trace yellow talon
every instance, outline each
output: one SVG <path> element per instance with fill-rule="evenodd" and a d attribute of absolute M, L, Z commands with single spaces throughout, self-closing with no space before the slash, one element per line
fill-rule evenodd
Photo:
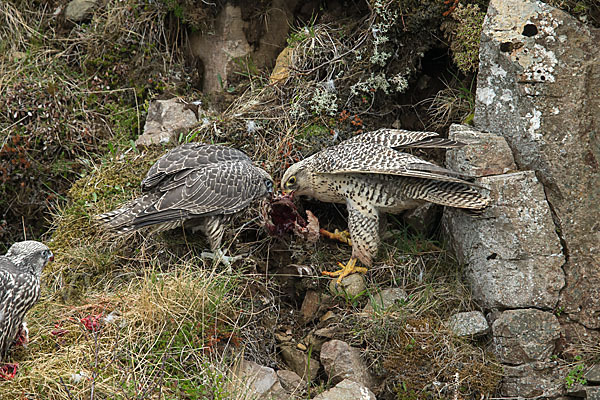
<path fill-rule="evenodd" d="M 349 230 L 339 231 L 337 228 L 333 233 L 321 228 L 320 231 L 321 235 L 328 238 L 333 240 L 337 240 L 343 243 L 345 243 L 351 246 L 352 246 L 350 235 L 348 231 Z"/>
<path fill-rule="evenodd" d="M 351 274 L 356 273 L 361 273 L 365 274 L 367 272 L 367 268 L 363 267 L 357 267 L 356 264 L 357 258 L 351 258 L 346 265 L 338 262 L 338 264 L 342 269 L 333 272 L 323 271 L 322 274 L 333 277 L 338 276 L 336 283 L 337 285 L 341 284 L 343 278 Z"/>

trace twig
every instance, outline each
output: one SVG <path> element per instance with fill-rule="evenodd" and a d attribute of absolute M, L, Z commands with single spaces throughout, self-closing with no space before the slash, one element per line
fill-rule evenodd
<path fill-rule="evenodd" d="M 62 377 L 59 376 L 59 380 L 63 387 L 67 393 L 67 395 L 71 400 L 75 400 L 70 391 L 64 382 L 62 378 Z"/>

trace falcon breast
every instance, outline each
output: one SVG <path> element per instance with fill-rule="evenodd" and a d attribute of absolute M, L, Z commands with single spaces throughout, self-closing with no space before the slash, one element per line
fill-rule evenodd
<path fill-rule="evenodd" d="M 475 190 L 470 178 L 398 150 L 409 148 L 451 148 L 465 145 L 455 141 L 439 137 L 437 133 L 386 129 L 362 134 L 319 152 L 289 167 L 282 178 L 282 189 L 295 195 L 306 195 L 322 201 L 346 204 L 348 211 L 348 223 L 352 246 L 352 266 L 357 259 L 367 266 L 371 265 L 379 244 L 379 217 L 381 212 L 396 213 L 418 206 L 426 202 L 473 210 L 481 210 L 488 205 L 489 199 Z"/>
<path fill-rule="evenodd" d="M 271 195 L 273 191 L 273 180 L 267 172 L 253 165 L 251 159 L 241 151 L 224 146 L 199 143 L 187 143 L 174 148 L 161 157 L 150 169 L 141 184 L 143 195 L 118 209 L 96 216 L 108 229 L 118 233 L 122 233 L 151 226 L 156 230 L 165 230 L 175 228 L 183 224 L 197 227 L 207 235 L 212 250 L 219 249 L 223 234 L 223 223 L 236 213 L 243 210 L 256 200 Z"/>
<path fill-rule="evenodd" d="M 20 330 L 26 313 L 38 301 L 40 290 L 40 279 L 43 268 L 53 259 L 53 254 L 46 245 L 36 241 L 22 241 L 12 245 L 5 256 L 0 256 L 0 360 L 5 358 Z"/>

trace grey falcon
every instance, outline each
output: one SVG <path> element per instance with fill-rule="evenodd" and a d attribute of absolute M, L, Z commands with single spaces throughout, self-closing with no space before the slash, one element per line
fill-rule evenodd
<path fill-rule="evenodd" d="M 262 169 L 253 165 L 252 160 L 244 153 L 236 149 L 220 145 L 197 143 L 187 143 L 174 148 L 161 157 L 149 170 L 141 184 L 142 196 L 129 202 L 121 208 L 97 216 L 107 229 L 117 233 L 123 233 L 152 226 L 156 232 L 171 229 L 184 225 L 203 232 L 207 236 L 211 250 L 227 263 L 220 248 L 225 226 L 234 214 L 243 210 L 256 200 L 271 196 L 273 192 L 273 181 L 270 175 Z"/>
<path fill-rule="evenodd" d="M 393 129 L 381 129 L 355 136 L 334 146 L 325 149 L 289 167 L 284 174 L 281 183 L 282 190 L 295 196 L 309 196 L 321 201 L 346 204 L 348 212 L 348 224 L 352 255 L 347 264 L 338 264 L 343 268 L 334 272 L 322 272 L 330 276 L 338 276 L 338 283 L 347 275 L 356 272 L 366 273 L 367 268 L 355 266 L 358 259 L 364 266 L 371 266 L 380 242 L 379 231 L 380 214 L 385 213 L 398 213 L 418 206 L 426 202 L 478 211 L 488 206 L 490 199 L 474 189 L 475 184 L 467 176 L 438 166 L 413 155 L 397 150 L 413 148 L 447 148 L 460 147 L 465 144 L 443 138 L 434 132 L 422 132 Z M 344 241 L 344 235 L 325 232 L 328 236 Z"/>
<path fill-rule="evenodd" d="M 43 268 L 54 259 L 52 252 L 46 245 L 36 241 L 23 241 L 14 243 L 5 255 L 0 257 L 0 360 L 4 359 L 20 331 L 27 311 L 38 301 L 40 292 L 40 280 Z"/>

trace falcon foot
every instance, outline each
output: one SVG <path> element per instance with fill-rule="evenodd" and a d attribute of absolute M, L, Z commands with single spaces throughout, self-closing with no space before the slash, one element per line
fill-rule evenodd
<path fill-rule="evenodd" d="M 336 286 L 337 285 L 341 284 L 343 278 L 353 273 L 360 273 L 364 274 L 367 272 L 367 268 L 363 267 L 358 267 L 355 265 L 357 260 L 356 258 L 351 258 L 346 265 L 339 263 L 338 264 L 341 268 L 340 270 L 332 272 L 324 271 L 321 274 L 333 277 L 339 276 L 336 282 Z"/>
<path fill-rule="evenodd" d="M 350 235 L 348 231 L 349 230 L 339 231 L 337 228 L 333 233 L 321 228 L 319 233 L 323 236 L 333 240 L 336 240 L 349 245 L 352 246 Z"/>
<path fill-rule="evenodd" d="M 230 268 L 232 263 L 238 260 L 244 258 L 240 255 L 236 256 L 226 256 L 223 251 L 219 249 L 213 253 L 214 252 L 202 252 L 201 255 L 202 258 L 211 259 L 216 261 L 222 263 L 225 267 Z"/>

